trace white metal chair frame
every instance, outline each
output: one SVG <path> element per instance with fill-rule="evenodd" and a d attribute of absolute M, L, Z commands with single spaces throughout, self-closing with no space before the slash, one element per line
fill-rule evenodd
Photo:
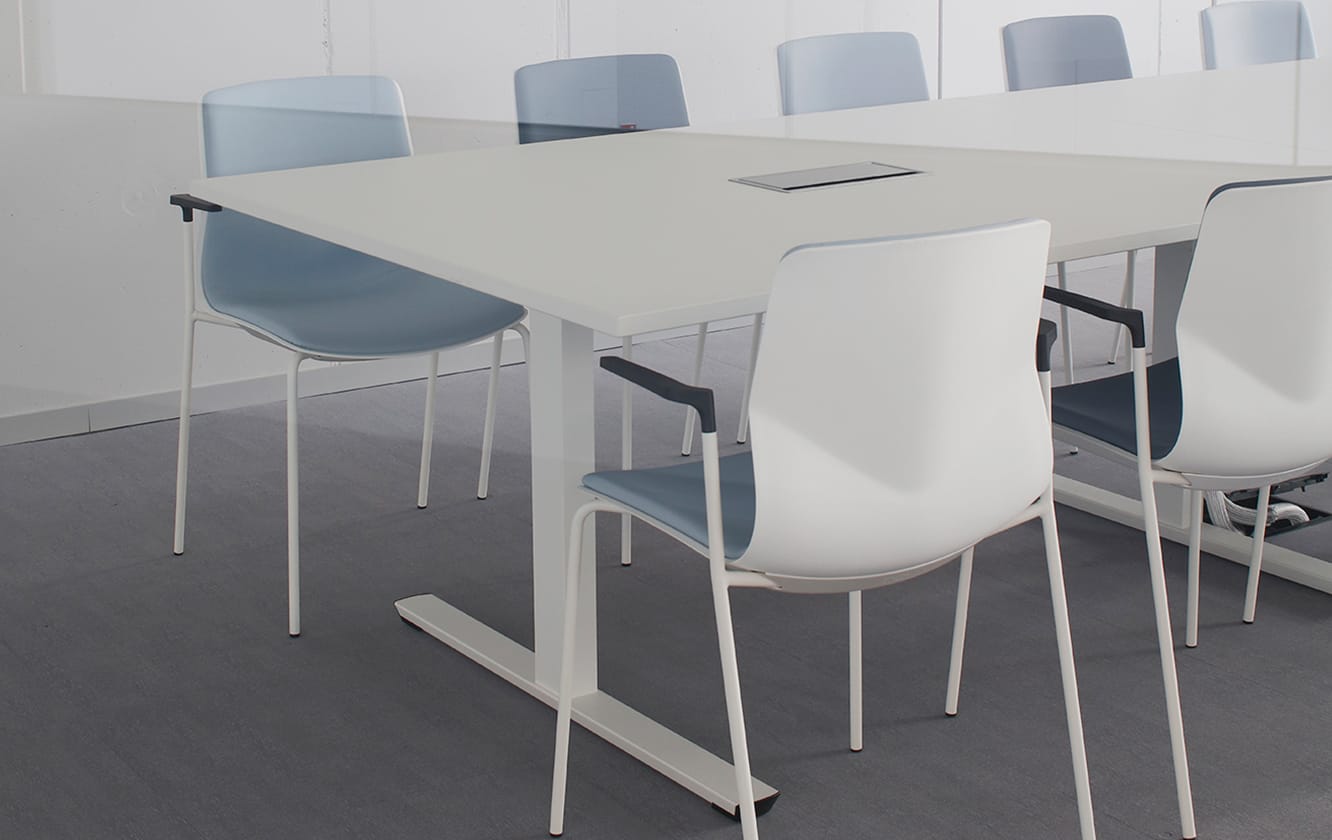
<path fill-rule="evenodd" d="M 976 540 L 948 549 L 925 560 L 871 561 L 880 565 L 870 568 L 861 557 L 840 561 L 861 571 L 831 570 L 824 577 L 793 569 L 774 535 L 780 528 L 756 526 L 754 540 L 739 558 L 727 558 L 723 536 L 721 474 L 713 394 L 709 389 L 686 385 L 622 358 L 603 357 L 600 366 L 670 401 L 685 404 L 698 415 L 702 432 L 703 486 L 706 503 L 706 542 L 699 540 L 638 509 L 602 494 L 580 507 L 572 518 L 567 559 L 562 660 L 549 833 L 557 837 L 563 832 L 579 588 L 583 562 L 583 535 L 588 518 L 599 512 L 635 516 L 680 541 L 708 559 L 739 802 L 737 809 L 745 840 L 757 840 L 756 812 L 742 708 L 728 590 L 735 587 L 796 592 L 848 592 L 850 651 L 850 749 L 863 748 L 861 591 L 910 579 L 938 568 L 959 556 L 968 579 Z M 1044 485 L 1036 499 L 997 527 L 988 527 L 979 540 L 1037 518 L 1043 528 L 1082 838 L 1092 840 L 1095 836 L 1071 638 L 1053 502 L 1052 476 L 1043 479 Z M 1014 262 L 1031 271 L 1033 295 L 1043 283 L 1043 265 L 1048 243 L 1048 223 L 1030 221 L 935 236 L 940 239 L 971 234 L 1018 233 L 1019 248 Z M 1044 412 L 1037 408 L 1046 462 L 1042 468 L 1048 475 L 1052 462 L 1048 447 L 1049 342 L 1054 338 L 1053 323 L 1040 328 L 1043 370 L 1034 378 L 1046 399 Z M 957 635 L 950 664 L 948 714 L 955 714 L 968 593 L 960 591 L 954 628 Z M 762 433 L 778 435 L 775 418 L 767 415 Z M 1029 479 L 1023 475 L 1015 486 L 1021 495 Z M 956 533 L 948 535 L 953 544 L 963 542 Z M 866 243 L 833 243 L 833 248 Z M 874 240 L 899 243 L 912 240 Z M 775 286 L 773 300 L 781 293 Z"/>
<path fill-rule="evenodd" d="M 346 361 L 367 361 L 388 356 L 347 355 L 312 351 L 295 345 L 259 327 L 217 311 L 201 302 L 199 265 L 196 253 L 195 210 L 210 213 L 222 211 L 222 206 L 181 193 L 170 197 L 170 203 L 182 210 L 184 295 L 183 348 L 173 538 L 173 553 L 178 556 L 184 554 L 184 544 L 195 328 L 200 322 L 235 328 L 289 351 L 286 375 L 288 574 L 288 635 L 300 636 L 299 490 L 297 408 L 299 367 L 305 360 Z M 494 332 L 477 493 L 478 500 L 487 498 L 493 438 L 496 399 L 503 335 L 511 329 L 523 340 L 525 360 L 529 352 L 529 332 L 520 321 Z M 417 507 L 427 507 L 434 425 L 434 409 L 439 360 L 440 349 L 429 353 L 422 446 L 418 485 Z"/>

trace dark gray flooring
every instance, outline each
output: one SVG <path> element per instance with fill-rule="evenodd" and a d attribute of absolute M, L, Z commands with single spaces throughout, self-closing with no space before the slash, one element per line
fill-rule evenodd
<path fill-rule="evenodd" d="M 285 636 L 283 408 L 278 404 L 196 418 L 187 555 L 170 555 L 175 423 L 0 448 L 0 838 L 539 838 L 545 834 L 554 713 L 399 620 L 391 602 L 408 594 L 434 591 L 520 640 L 531 642 L 530 524 L 526 380 L 521 366 L 504 371 L 491 499 L 473 500 L 484 375 L 459 375 L 443 381 L 431 508 L 414 508 L 422 384 L 417 382 L 302 401 L 304 637 Z M 1040 533 L 1029 525 L 984 543 L 979 552 L 961 716 L 942 716 L 955 579 L 953 568 L 866 596 L 866 750 L 847 752 L 844 600 L 740 591 L 733 595 L 755 773 L 784 792 L 761 826 L 764 838 L 1074 838 L 1076 817 Z M 1243 568 L 1204 558 L 1202 647 L 1179 655 L 1200 833 L 1206 839 L 1332 838 L 1332 598 L 1275 579 L 1264 580 L 1256 626 L 1240 625 Z M 1061 509 L 1061 529 L 1098 827 L 1105 840 L 1179 836 L 1143 546 L 1139 533 Z M 665 538 L 640 528 L 634 568 L 617 567 L 614 522 L 605 522 L 600 568 L 602 683 L 609 691 L 724 756 L 729 752 L 705 566 Z M 567 838 L 740 837 L 736 824 L 594 737 L 574 732 Z M 747 331 L 716 335 L 707 377 L 720 388 L 724 432 L 733 431 Z M 642 464 L 676 459 L 681 412 L 639 398 L 637 452 Z M 601 456 L 608 465 L 618 457 L 618 389 L 600 377 Z M 678 372 L 688 367 L 689 339 L 643 346 L 640 358 Z M 1166 549 L 1177 630 L 1182 626 L 1183 550 Z"/>

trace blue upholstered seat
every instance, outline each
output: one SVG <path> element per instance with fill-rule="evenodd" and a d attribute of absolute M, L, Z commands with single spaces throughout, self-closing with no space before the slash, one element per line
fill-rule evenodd
<path fill-rule="evenodd" d="M 587 474 L 582 484 L 597 495 L 612 499 L 670 527 L 703 545 L 708 544 L 703 464 L 700 460 L 666 467 L 630 470 L 616 470 Z M 749 452 L 720 458 L 719 462 L 722 503 L 724 552 L 727 559 L 733 560 L 744 554 L 752 537 L 755 515 L 755 493 L 752 456 Z"/>
<path fill-rule="evenodd" d="M 1131 453 L 1137 452 L 1132 371 L 1119 375 L 1056 388 L 1052 392 L 1052 416 L 1055 425 L 1077 431 Z M 1166 456 L 1174 447 L 1181 427 L 1182 401 L 1178 358 L 1173 358 L 1147 368 L 1151 458 L 1155 461 Z"/>
<path fill-rule="evenodd" d="M 518 305 L 229 210 L 211 217 L 202 253 L 202 289 L 211 307 L 307 353 L 351 357 L 375 357 L 425 353 L 487 337 L 522 319 L 525 310 Z"/>

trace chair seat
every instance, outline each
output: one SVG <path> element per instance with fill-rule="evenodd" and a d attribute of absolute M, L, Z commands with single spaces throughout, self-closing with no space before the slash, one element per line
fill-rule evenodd
<path fill-rule="evenodd" d="M 1132 454 L 1137 454 L 1132 371 L 1120 375 L 1054 388 L 1052 394 L 1052 416 L 1054 425 L 1082 433 Z M 1151 458 L 1156 461 L 1166 456 L 1174 448 L 1181 427 L 1182 401 L 1178 358 L 1149 366 L 1147 371 Z"/>
<path fill-rule="evenodd" d="M 526 313 L 524 307 L 465 287 L 240 214 L 226 211 L 209 220 L 202 261 L 202 286 L 210 307 L 303 351 L 318 355 L 372 358 L 423 353 L 470 342 L 491 335 L 519 321 Z"/>
<path fill-rule="evenodd" d="M 703 545 L 708 545 L 703 462 L 694 461 L 683 464 L 657 468 L 595 472 L 583 477 L 583 486 L 599 496 L 616 501 L 655 520 Z M 755 512 L 755 493 L 752 456 L 749 452 L 724 457 L 719 460 L 722 503 L 724 555 L 729 560 L 736 560 L 746 551 L 753 533 Z"/>

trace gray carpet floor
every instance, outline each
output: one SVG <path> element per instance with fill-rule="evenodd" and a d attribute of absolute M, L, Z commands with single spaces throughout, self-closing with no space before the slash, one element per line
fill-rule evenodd
<path fill-rule="evenodd" d="M 0 448 L 0 838 L 545 838 L 554 712 L 397 619 L 394 599 L 433 591 L 519 640 L 531 643 L 530 502 L 525 368 L 503 371 L 491 499 L 473 499 L 485 374 L 452 375 L 442 382 L 431 506 L 414 507 L 423 383 L 415 382 L 302 400 L 304 630 L 299 641 L 285 636 L 283 408 L 279 403 L 196 418 L 186 555 L 170 554 L 175 422 Z M 986 542 L 979 548 L 960 716 L 942 715 L 956 567 L 865 596 L 866 750 L 847 752 L 844 599 L 738 591 L 733 597 L 754 772 L 783 792 L 760 826 L 764 838 L 1073 838 L 1077 824 L 1040 532 L 1029 524 Z M 1201 838 L 1332 838 L 1332 598 L 1276 579 L 1264 580 L 1256 625 L 1239 623 L 1245 570 L 1226 561 L 1203 558 L 1201 647 L 1178 656 Z M 1178 837 L 1178 826 L 1143 544 L 1140 533 L 1061 508 L 1060 523 L 1098 829 L 1105 840 Z M 729 749 L 705 565 L 666 538 L 640 527 L 634 567 L 618 567 L 614 520 L 600 531 L 601 676 L 604 689 L 723 756 Z M 740 837 L 737 824 L 594 737 L 574 731 L 566 838 Z M 734 430 L 748 331 L 715 334 L 705 378 L 718 387 L 724 433 Z M 676 460 L 682 412 L 641 397 L 637 402 L 637 457 L 643 465 Z M 618 386 L 598 375 L 599 457 L 609 466 L 618 458 Z M 640 359 L 678 374 L 688 368 L 691 340 L 680 339 L 643 345 Z M 1182 631 L 1183 549 L 1166 548 L 1177 631 Z"/>

